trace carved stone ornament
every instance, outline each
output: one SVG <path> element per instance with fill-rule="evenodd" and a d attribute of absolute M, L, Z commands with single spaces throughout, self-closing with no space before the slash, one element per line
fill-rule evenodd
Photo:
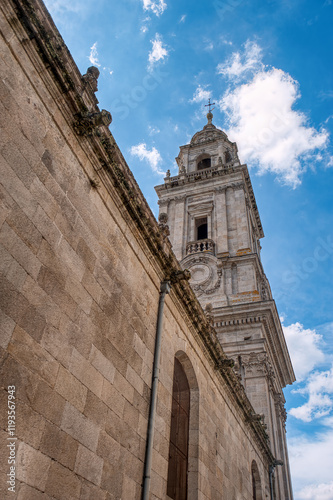
<path fill-rule="evenodd" d="M 272 368 L 271 363 L 269 362 L 267 354 L 263 352 L 261 353 L 255 353 L 253 352 L 249 354 L 242 356 L 242 363 L 246 369 L 246 375 L 257 376 L 266 376 L 270 379 L 274 379 L 274 372 Z"/>
<path fill-rule="evenodd" d="M 205 255 L 197 255 L 186 259 L 186 266 L 191 272 L 191 286 L 198 296 L 214 294 L 221 286 L 222 274 L 222 264 L 213 256 Z"/>
<path fill-rule="evenodd" d="M 158 219 L 159 221 L 159 226 L 161 233 L 164 238 L 170 235 L 170 232 L 169 227 L 167 224 L 168 220 L 168 216 L 167 213 L 163 212 L 162 211 L 159 215 Z"/>
<path fill-rule="evenodd" d="M 157 204 L 161 207 L 162 206 L 168 206 L 169 202 L 170 204 L 171 198 L 167 197 L 169 198 L 166 198 L 158 200 Z"/>
<path fill-rule="evenodd" d="M 262 300 L 265 301 L 269 299 L 268 294 L 264 281 L 262 281 L 260 287 L 260 292 Z"/>
<path fill-rule="evenodd" d="M 176 158 L 177 164 L 179 168 L 178 174 L 186 174 L 186 170 L 183 159 L 183 158 L 179 156 Z"/>
<path fill-rule="evenodd" d="M 87 69 L 87 73 L 82 76 L 82 78 L 85 83 L 85 84 L 89 84 L 94 93 L 98 91 L 98 78 L 100 74 L 100 72 L 97 67 L 93 66 L 92 66 Z"/>
<path fill-rule="evenodd" d="M 212 305 L 211 303 L 207 303 L 204 311 L 206 316 L 208 320 L 212 327 L 214 324 L 214 317 L 212 313 Z"/>
<path fill-rule="evenodd" d="M 269 289 L 267 279 L 264 274 L 263 276 L 257 275 L 257 280 L 258 288 L 262 301 L 270 300 L 271 299 L 271 295 Z"/>
<path fill-rule="evenodd" d="M 285 407 L 284 399 L 282 395 L 278 393 L 274 393 L 274 400 L 277 414 L 281 421 L 284 428 L 286 424 L 287 414 Z"/>
<path fill-rule="evenodd" d="M 158 217 L 159 223 L 166 224 L 168 221 L 168 214 L 164 212 L 161 212 Z"/>
<path fill-rule="evenodd" d="M 100 111 L 102 112 L 93 113 L 87 112 L 76 115 L 74 125 L 75 130 L 78 135 L 87 136 L 91 136 L 95 134 L 99 126 L 108 126 L 112 123 L 112 118 L 111 113 L 105 110 Z"/>
<path fill-rule="evenodd" d="M 222 137 L 226 141 L 227 137 L 225 133 L 218 129 L 212 124 L 209 124 L 205 126 L 203 130 L 198 132 L 192 137 L 191 142 L 191 146 L 192 146 L 205 143 L 214 141 Z"/>
<path fill-rule="evenodd" d="M 182 195 L 180 196 L 175 196 L 174 199 L 176 202 L 182 202 L 186 200 L 187 196 L 186 195 Z"/>
<path fill-rule="evenodd" d="M 230 187 L 234 189 L 244 189 L 245 185 L 243 181 L 239 181 L 241 182 L 235 182 L 231 183 L 228 187 Z"/>
<path fill-rule="evenodd" d="M 166 224 L 159 223 L 159 228 L 163 237 L 164 238 L 165 238 L 170 235 L 170 233 L 169 226 Z"/>
<path fill-rule="evenodd" d="M 224 193 L 226 191 L 227 187 L 228 186 L 217 186 L 219 187 L 215 187 L 214 190 L 217 193 Z"/>

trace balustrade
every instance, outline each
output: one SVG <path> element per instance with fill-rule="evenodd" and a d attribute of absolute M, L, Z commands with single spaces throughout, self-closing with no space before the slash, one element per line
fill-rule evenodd
<path fill-rule="evenodd" d="M 186 247 L 186 253 L 187 255 L 195 253 L 204 252 L 208 252 L 214 254 L 215 245 L 212 239 L 204 239 L 200 240 L 189 242 Z"/>

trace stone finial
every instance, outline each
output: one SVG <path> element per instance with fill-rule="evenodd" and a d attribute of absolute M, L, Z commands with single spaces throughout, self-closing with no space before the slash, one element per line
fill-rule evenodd
<path fill-rule="evenodd" d="M 93 92 L 97 92 L 98 90 L 98 78 L 100 74 L 100 72 L 98 68 L 94 66 L 92 66 L 87 69 L 87 73 L 82 76 L 83 79 L 85 83 L 90 84 L 91 89 L 92 87 Z"/>
<path fill-rule="evenodd" d="M 208 104 L 204 106 L 209 108 L 209 110 L 207 114 L 208 125 L 211 125 L 212 123 L 212 121 L 213 115 L 211 111 L 215 109 L 216 108 L 212 108 L 211 110 L 211 107 L 215 105 L 215 103 L 211 103 L 211 99 L 209 97 L 208 102 Z"/>
<path fill-rule="evenodd" d="M 206 116 L 207 116 L 208 124 L 209 125 L 213 124 L 212 123 L 213 115 L 211 112 L 208 112 Z"/>

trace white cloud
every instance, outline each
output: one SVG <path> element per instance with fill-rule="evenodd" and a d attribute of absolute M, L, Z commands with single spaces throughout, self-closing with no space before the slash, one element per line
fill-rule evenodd
<path fill-rule="evenodd" d="M 328 483 L 315 485 L 307 486 L 300 491 L 298 495 L 300 499 L 309 500 L 333 500 L 333 482 Z"/>
<path fill-rule="evenodd" d="M 316 161 L 316 154 L 327 146 L 328 134 L 326 130 L 318 131 L 308 125 L 307 117 L 302 113 L 293 109 L 294 104 L 300 98 L 299 85 L 290 75 L 276 68 L 266 69 L 261 61 L 261 50 L 258 44 L 247 42 L 243 55 L 236 53 L 224 64 L 217 66 L 220 74 L 232 80 L 234 87 L 227 90 L 218 103 L 221 110 L 226 113 L 229 124 L 228 134 L 232 140 L 238 143 L 241 160 L 256 166 L 260 175 L 270 171 L 277 175 L 280 180 L 294 188 L 301 182 L 300 178 L 307 165 Z M 238 84 L 241 78 L 247 78 L 248 83 Z"/>
<path fill-rule="evenodd" d="M 206 90 L 206 86 L 202 87 L 200 84 L 193 95 L 193 97 L 190 101 L 190 102 L 195 103 L 199 103 L 203 101 L 208 101 L 209 97 L 210 99 L 212 95 L 212 93 L 210 90 Z"/>
<path fill-rule="evenodd" d="M 149 68 L 152 69 L 155 63 L 163 59 L 168 56 L 168 52 L 164 46 L 160 36 L 157 32 L 154 40 L 151 40 L 152 45 L 152 49 L 150 53 L 149 54 Z"/>
<path fill-rule="evenodd" d="M 214 45 L 213 41 L 208 38 L 205 37 L 203 40 L 203 50 L 208 51 L 208 52 L 213 50 L 214 49 Z"/>
<path fill-rule="evenodd" d="M 298 381 L 302 380 L 312 371 L 315 366 L 324 361 L 324 354 L 320 348 L 320 344 L 322 341 L 322 336 L 318 334 L 315 330 L 305 329 L 301 323 L 297 322 L 288 326 L 283 325 L 283 329 L 286 340 L 296 376 Z"/>
<path fill-rule="evenodd" d="M 88 58 L 90 62 L 92 65 L 100 67 L 101 65 L 99 64 L 98 57 L 97 46 L 97 42 L 95 42 L 91 48 L 90 50 L 90 54 Z"/>
<path fill-rule="evenodd" d="M 184 23 L 187 16 L 186 15 L 185 13 L 184 15 L 182 15 L 179 21 L 179 23 Z"/>
<path fill-rule="evenodd" d="M 162 161 L 161 155 L 155 147 L 150 150 L 147 149 L 147 146 L 144 142 L 135 146 L 132 146 L 130 151 L 133 156 L 137 156 L 141 161 L 146 160 L 151 167 L 152 171 L 160 175 L 164 175 L 166 173 L 159 169 L 159 165 Z"/>
<path fill-rule="evenodd" d="M 254 42 L 248 40 L 245 44 L 245 49 L 243 54 L 238 52 L 234 52 L 228 60 L 224 63 L 219 64 L 217 68 L 218 73 L 231 79 L 238 79 L 246 74 L 250 72 L 257 72 L 263 69 L 262 56 L 262 50 L 258 44 Z"/>
<path fill-rule="evenodd" d="M 143 0 L 143 6 L 144 10 L 148 11 L 151 10 L 156 16 L 160 16 L 164 11 L 167 8 L 167 4 L 162 0 L 155 1 L 149 0 Z"/>
<path fill-rule="evenodd" d="M 314 419 L 317 419 L 329 415 L 333 407 L 333 365 L 330 370 L 312 373 L 307 380 L 305 386 L 293 392 L 308 396 L 308 400 L 305 404 L 296 408 L 292 408 L 289 412 L 290 415 L 305 422 L 310 422 Z"/>
<path fill-rule="evenodd" d="M 150 125 L 148 125 L 149 134 L 150 136 L 160 133 L 160 129 L 159 129 L 156 127 L 154 127 Z"/>
<path fill-rule="evenodd" d="M 332 475 L 333 453 L 333 431 L 331 428 L 328 432 L 317 434 L 311 437 L 302 436 L 289 440 L 289 455 L 294 488 L 294 497 L 300 500 L 332 500 Z"/>
<path fill-rule="evenodd" d="M 81 7 L 82 9 L 82 1 L 80 0 L 73 0 L 69 3 L 68 0 L 45 0 L 45 4 L 48 9 L 53 15 L 56 14 L 62 14 L 66 12 L 79 13 L 80 9 Z"/>
<path fill-rule="evenodd" d="M 151 20 L 150 16 L 146 16 L 143 21 L 143 23 L 140 29 L 140 30 L 142 33 L 146 33 L 148 30 L 149 29 L 148 26 Z"/>
<path fill-rule="evenodd" d="M 220 39 L 223 44 L 232 46 L 234 44 L 229 40 L 224 39 L 226 38 L 221 37 Z"/>

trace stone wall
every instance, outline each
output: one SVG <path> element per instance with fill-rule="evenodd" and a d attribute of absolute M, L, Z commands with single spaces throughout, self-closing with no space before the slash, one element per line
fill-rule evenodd
<path fill-rule="evenodd" d="M 147 431 L 147 423 L 160 281 L 165 278 L 167 270 L 179 268 L 115 143 L 106 126 L 84 132 L 92 113 L 98 113 L 93 86 L 81 76 L 41 2 L 22 2 L 7 0 L 0 6 L 1 108 L 0 162 L 1 216 L 0 220 L 1 352 L 1 497 L 21 500 L 76 499 L 132 500 L 140 498 Z M 254 459 L 259 469 L 263 490 L 268 494 L 268 468 L 271 457 L 262 426 L 249 418 L 253 410 L 232 370 L 219 368 L 218 362 L 225 357 L 187 283 L 175 286 L 166 300 L 150 499 L 165 499 L 174 357 L 178 356 L 186 372 L 191 386 L 190 465 L 189 486 L 191 499 L 252 499 L 251 464 Z M 7 409 L 8 385 L 16 387 L 16 492 L 9 492 L 7 481 Z M 83 132 L 76 125 L 79 116 L 83 125 Z"/>

